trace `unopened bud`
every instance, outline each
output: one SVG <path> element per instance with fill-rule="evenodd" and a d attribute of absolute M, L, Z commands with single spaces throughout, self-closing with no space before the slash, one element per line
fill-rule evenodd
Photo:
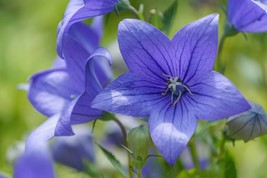
<path fill-rule="evenodd" d="M 267 117 L 265 112 L 261 106 L 255 103 L 251 102 L 250 103 L 250 104 L 252 108 L 249 110 L 240 114 L 233 116 L 228 118 L 227 123 L 227 129 L 226 133 L 231 139 L 238 140 L 242 139 L 246 142 L 257 137 L 267 133 Z"/>
<path fill-rule="evenodd" d="M 128 136 L 127 140 L 128 138 L 129 149 L 132 151 L 133 159 L 134 166 L 138 169 L 140 169 L 145 165 L 147 157 L 149 154 L 150 148 L 152 145 L 151 139 L 150 136 L 149 131 L 144 125 L 140 125 L 140 126 L 134 128 L 129 132 Z"/>

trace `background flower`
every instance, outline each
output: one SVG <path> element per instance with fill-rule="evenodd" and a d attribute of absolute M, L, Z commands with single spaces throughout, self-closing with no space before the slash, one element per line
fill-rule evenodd
<path fill-rule="evenodd" d="M 44 178 L 55 178 L 55 174 L 54 172 L 52 159 L 49 151 L 46 145 L 39 145 L 40 147 L 25 153 L 21 155 L 21 157 L 16 161 L 14 169 L 14 177 L 17 178 Z"/>
<path fill-rule="evenodd" d="M 116 4 L 120 0 L 70 0 L 70 1 L 67 7 L 63 18 L 59 24 L 58 26 L 57 47 L 58 54 L 61 58 L 65 58 L 64 52 L 63 49 L 63 45 L 65 44 L 64 40 L 65 36 L 68 32 L 69 28 L 74 24 L 81 21 L 85 20 L 85 19 L 94 17 L 108 13 L 114 10 Z M 100 37 L 101 35 L 101 31 L 95 31 L 97 32 Z"/>
<path fill-rule="evenodd" d="M 227 16 L 229 21 L 233 26 L 236 30 L 243 32 L 263 32 L 267 31 L 267 3 L 263 1 L 259 0 L 228 0 L 227 11 Z"/>
<path fill-rule="evenodd" d="M 236 140 L 241 139 L 245 141 L 246 142 L 250 140 L 265 134 L 267 133 L 267 116 L 264 110 L 261 106 L 256 103 L 252 102 L 250 102 L 250 103 L 252 107 L 251 109 L 247 111 L 234 116 L 229 117 L 227 120 L 227 135 L 232 139 Z"/>
<path fill-rule="evenodd" d="M 92 109 L 90 106 L 91 102 L 99 91 L 103 88 L 110 79 L 112 75 L 109 66 L 111 62 L 111 58 L 108 52 L 103 48 L 97 48 L 100 40 L 95 34 L 98 29 L 93 29 L 82 23 L 75 23 L 70 29 L 65 41 L 66 43 L 63 50 L 65 51 L 65 61 L 61 59 L 57 60 L 52 68 L 36 74 L 31 77 L 28 95 L 29 99 L 35 108 L 43 114 L 50 117 L 47 121 L 31 134 L 26 145 L 26 146 L 30 145 L 34 146 L 36 143 L 50 138 L 55 135 L 72 135 L 73 133 L 71 127 L 72 124 L 77 124 L 91 121 L 101 116 L 102 114 L 101 110 Z"/>

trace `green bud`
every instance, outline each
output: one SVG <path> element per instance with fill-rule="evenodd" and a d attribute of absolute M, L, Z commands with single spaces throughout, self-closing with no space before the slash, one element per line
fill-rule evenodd
<path fill-rule="evenodd" d="M 245 141 L 246 142 L 257 137 L 267 133 L 267 117 L 265 112 L 261 106 L 255 103 L 250 102 L 252 103 L 249 104 L 253 107 L 250 110 L 228 118 L 227 123 L 226 133 L 229 138 L 234 140 L 238 140 L 240 139 Z"/>
<path fill-rule="evenodd" d="M 140 169 L 145 165 L 147 157 L 149 154 L 150 149 L 152 145 L 152 142 L 150 136 L 149 131 L 144 125 L 140 125 L 140 126 L 133 128 L 128 134 L 127 141 L 128 139 L 129 148 L 132 152 L 133 156 L 133 162 L 134 166 L 138 169 Z"/>

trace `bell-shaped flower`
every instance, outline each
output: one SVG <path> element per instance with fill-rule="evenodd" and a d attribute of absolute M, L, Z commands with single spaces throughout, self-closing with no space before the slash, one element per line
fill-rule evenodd
<path fill-rule="evenodd" d="M 48 140 L 50 138 L 55 135 L 72 135 L 73 133 L 71 127 L 72 124 L 78 124 L 94 120 L 102 115 L 102 111 L 90 107 L 91 103 L 94 98 L 102 89 L 112 77 L 112 73 L 110 68 L 111 58 L 108 52 L 103 48 L 97 48 L 100 39 L 91 38 L 97 29 L 93 29 L 81 23 L 75 23 L 71 27 L 66 39 L 64 47 L 65 55 L 65 60 L 59 59 L 57 60 L 52 68 L 38 73 L 34 75 L 30 78 L 30 84 L 28 92 L 28 97 L 33 106 L 41 113 L 49 117 L 47 121 L 33 132 L 28 139 L 26 146 L 30 145 L 34 146 L 36 142 Z"/>
<path fill-rule="evenodd" d="M 173 165 L 180 154 L 184 149 L 192 136 L 197 126 L 197 120 L 199 119 L 211 121 L 231 116 L 250 109 L 249 105 L 245 99 L 235 86 L 224 76 L 212 70 L 216 57 L 218 38 L 218 14 L 212 14 L 186 26 L 176 33 L 172 40 L 153 26 L 145 22 L 139 20 L 129 19 L 124 20 L 119 24 L 118 37 L 120 50 L 129 70 L 110 83 L 95 99 L 92 104 L 92 107 L 118 113 L 139 117 L 149 117 L 149 126 L 150 134 L 155 145 L 169 164 Z"/>
<path fill-rule="evenodd" d="M 118 0 L 70 0 L 70 1 L 67 7 L 63 18 L 60 22 L 58 26 L 58 30 L 57 43 L 57 50 L 58 54 L 60 57 L 65 59 L 66 57 L 63 50 L 65 43 L 66 45 L 65 38 L 67 33 L 68 35 L 71 26 L 78 22 L 80 22 L 88 18 L 90 18 L 98 16 L 109 13 L 115 9 L 115 5 L 120 1 Z M 97 36 L 101 36 L 101 34 L 99 30 Z"/>
<path fill-rule="evenodd" d="M 47 145 L 40 144 L 36 147 L 30 151 L 24 153 L 19 157 L 15 163 L 14 170 L 14 178 L 56 178 L 55 173 L 53 167 L 53 162 L 49 151 L 47 147 Z"/>
<path fill-rule="evenodd" d="M 237 140 L 241 139 L 245 141 L 246 142 L 250 140 L 265 134 L 267 133 L 267 116 L 263 108 L 259 105 L 253 102 L 250 103 L 252 107 L 251 109 L 247 111 L 234 116 L 229 117 L 227 121 L 227 127 L 226 132 L 228 136 L 232 139 Z"/>
<path fill-rule="evenodd" d="M 242 32 L 250 32 L 254 33 L 259 32 L 263 32 L 267 31 L 267 4 L 266 0 L 228 0 L 227 12 L 228 24 L 226 24 L 230 27 L 226 27 L 231 31 L 232 26 L 232 30 L 234 30 Z"/>

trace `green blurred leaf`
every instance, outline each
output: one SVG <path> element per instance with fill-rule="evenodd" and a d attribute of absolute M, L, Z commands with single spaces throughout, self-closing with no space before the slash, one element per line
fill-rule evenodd
<path fill-rule="evenodd" d="M 175 16 L 177 12 L 178 6 L 178 0 L 174 0 L 174 2 L 167 8 L 168 9 L 164 11 L 163 16 L 163 29 L 162 29 L 167 35 L 170 31 L 170 29 L 173 22 Z"/>
<path fill-rule="evenodd" d="M 102 176 L 99 172 L 99 171 L 94 164 L 93 164 L 89 162 L 85 161 L 84 163 L 86 167 L 85 173 L 91 177 L 98 178 L 102 178 Z"/>
<path fill-rule="evenodd" d="M 224 169 L 225 175 L 224 177 L 227 178 L 237 178 L 237 172 L 235 164 L 232 156 L 227 152 L 225 154 L 224 164 L 225 163 Z"/>
<path fill-rule="evenodd" d="M 128 178 L 127 174 L 123 168 L 121 164 L 112 153 L 111 153 L 100 145 L 98 144 L 97 144 L 99 148 L 103 151 L 104 154 L 108 159 L 114 167 L 124 178 Z"/>
<path fill-rule="evenodd" d="M 157 9 L 152 9 L 150 10 L 150 14 L 149 23 L 150 23 L 159 29 L 163 29 L 164 24 L 163 23 L 163 16 L 162 12 L 161 12 Z"/>
<path fill-rule="evenodd" d="M 215 171 L 211 170 L 200 170 L 192 169 L 190 170 L 184 170 L 180 173 L 178 177 L 181 178 L 211 178 L 215 177 L 219 178 Z M 233 177 L 228 177 L 231 178 Z"/>

